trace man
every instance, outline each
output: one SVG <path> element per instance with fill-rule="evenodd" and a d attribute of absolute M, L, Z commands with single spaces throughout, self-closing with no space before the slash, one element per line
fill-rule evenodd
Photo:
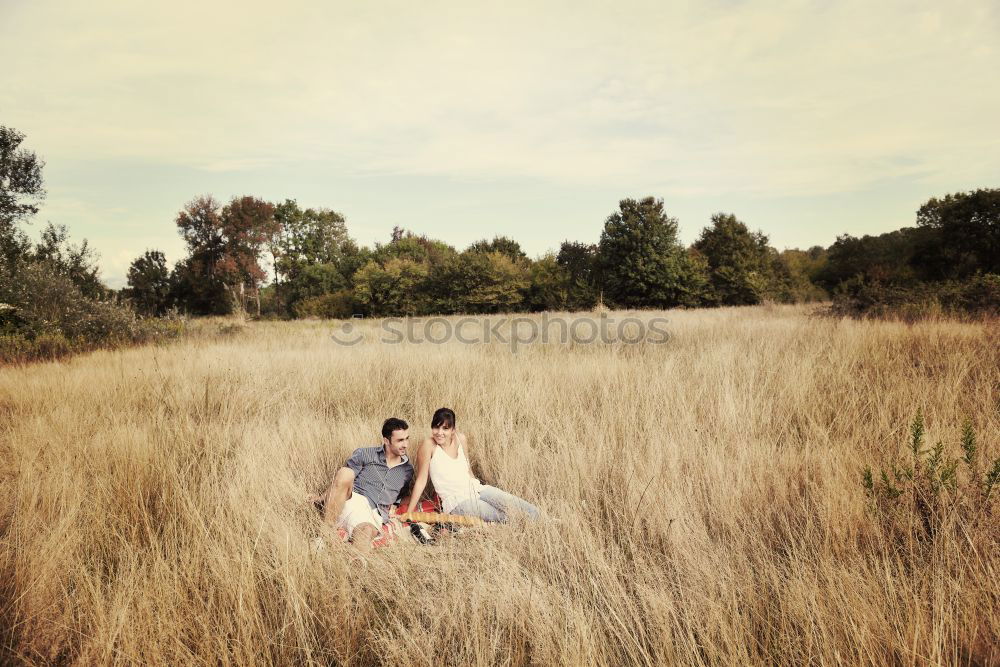
<path fill-rule="evenodd" d="M 336 474 L 326 493 L 316 498 L 314 503 L 322 509 L 324 521 L 330 526 L 344 528 L 355 546 L 362 551 L 370 550 L 373 539 L 379 536 L 382 524 L 389 522 L 389 508 L 398 502 L 404 490 L 408 488 L 413 476 L 413 467 L 406 455 L 409 442 L 408 424 L 399 418 L 388 418 L 382 426 L 383 446 L 357 448 Z"/>

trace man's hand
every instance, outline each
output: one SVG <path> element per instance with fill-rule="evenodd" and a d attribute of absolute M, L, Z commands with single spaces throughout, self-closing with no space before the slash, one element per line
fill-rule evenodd
<path fill-rule="evenodd" d="M 408 507 L 409 500 L 409 496 L 400 499 L 398 503 L 391 506 L 390 511 L 390 515 L 398 513 L 399 508 L 403 508 Z"/>

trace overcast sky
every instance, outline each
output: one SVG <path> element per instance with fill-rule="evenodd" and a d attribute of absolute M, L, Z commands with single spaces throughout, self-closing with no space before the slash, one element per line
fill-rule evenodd
<path fill-rule="evenodd" d="M 350 234 L 364 244 L 387 240 L 394 224 L 461 246 L 500 233 L 516 238 L 532 256 L 556 248 L 563 239 L 597 242 L 604 220 L 621 198 L 655 195 L 680 222 L 682 240 L 691 243 L 716 211 L 732 212 L 779 248 L 831 244 L 838 234 L 878 233 L 913 224 L 917 207 L 931 196 L 1000 184 L 1000 3 L 995 0 L 940 2 L 512 2 L 165 2 L 0 0 L 0 122 L 27 134 L 25 145 L 44 158 L 47 199 L 31 230 L 34 234 L 48 221 L 65 224 L 76 241 L 86 236 L 101 255 L 102 276 L 111 286 L 122 286 L 129 262 L 147 248 L 163 249 L 172 264 L 184 251 L 173 220 L 186 201 L 206 192 L 223 201 L 242 194 L 332 208 L 346 215 Z"/>

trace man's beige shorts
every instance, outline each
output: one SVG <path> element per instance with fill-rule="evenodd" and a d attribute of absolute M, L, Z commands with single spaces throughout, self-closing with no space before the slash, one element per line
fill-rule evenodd
<path fill-rule="evenodd" d="M 355 491 L 351 497 L 347 499 L 337 521 L 337 526 L 346 530 L 349 537 L 353 534 L 354 529 L 360 525 L 367 523 L 377 529 L 381 529 L 382 519 L 379 513 L 371 508 L 366 498 Z"/>

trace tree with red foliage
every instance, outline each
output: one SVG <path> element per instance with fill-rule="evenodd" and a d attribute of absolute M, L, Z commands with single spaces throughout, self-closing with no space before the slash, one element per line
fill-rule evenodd
<path fill-rule="evenodd" d="M 258 315 L 260 311 L 259 288 L 267 275 L 259 263 L 265 244 L 278 230 L 273 204 L 250 196 L 235 197 L 223 208 L 212 196 L 201 196 L 189 202 L 179 214 L 176 222 L 189 249 L 189 257 L 178 266 L 186 275 L 179 276 L 175 283 L 185 285 L 180 296 L 195 312 L 210 313 L 228 313 L 235 307 L 245 310 L 250 299 L 256 299 Z"/>

